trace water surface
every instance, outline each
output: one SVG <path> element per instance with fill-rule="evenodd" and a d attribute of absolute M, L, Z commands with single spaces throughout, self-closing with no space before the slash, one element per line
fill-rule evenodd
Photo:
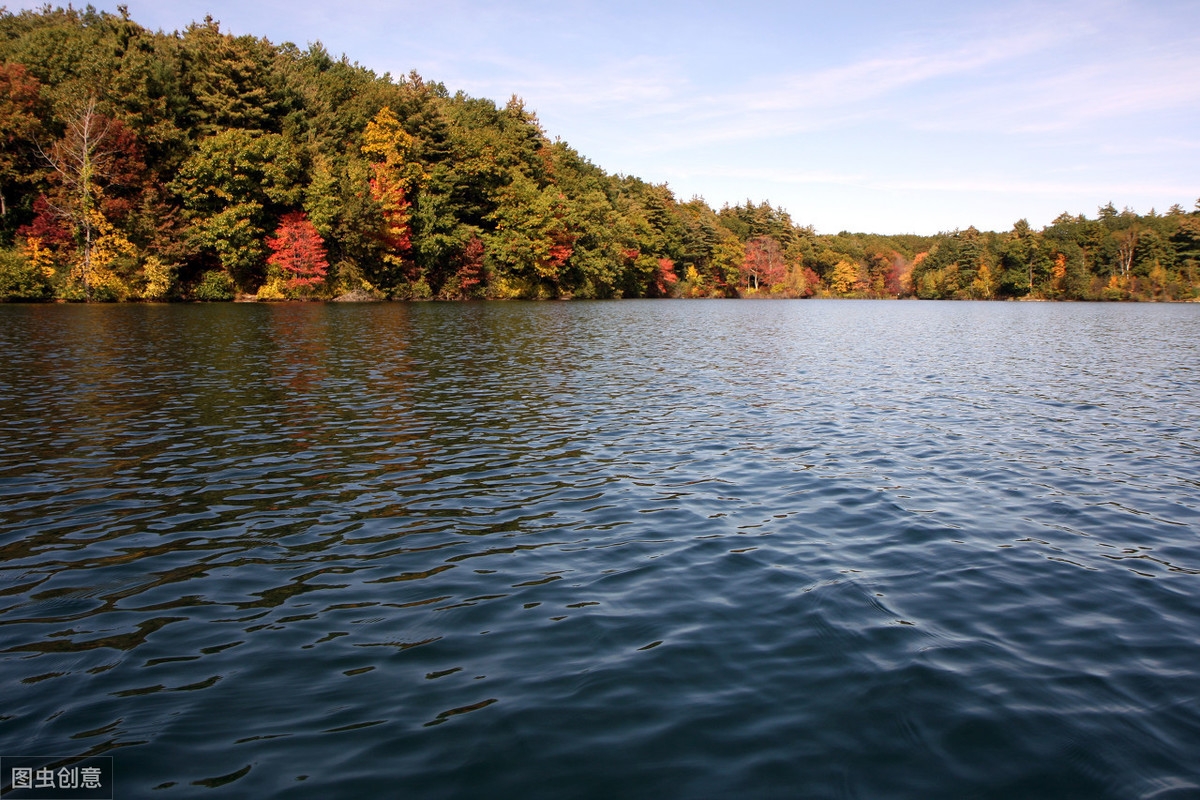
<path fill-rule="evenodd" d="M 1200 306 L 803 301 L 344 305 L 0 306 L 0 755 L 113 755 L 119 797 L 539 797 L 1192 798 L 1200 793 Z"/>

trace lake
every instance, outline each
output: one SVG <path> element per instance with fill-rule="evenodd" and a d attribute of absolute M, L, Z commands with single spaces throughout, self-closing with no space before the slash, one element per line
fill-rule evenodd
<path fill-rule="evenodd" d="M 402 798 L 1200 798 L 1200 305 L 776 301 L 622 301 L 589 303 L 0 306 L 0 756 L 112 756 L 117 797 Z"/>

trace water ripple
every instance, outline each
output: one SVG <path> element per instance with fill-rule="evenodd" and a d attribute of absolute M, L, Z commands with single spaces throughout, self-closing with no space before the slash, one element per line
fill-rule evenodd
<path fill-rule="evenodd" d="M 1200 309 L 1188 306 L 808 302 L 0 307 L 0 662 L 10 696 L 0 720 L 0 753 L 114 754 L 124 793 L 277 796 L 562 797 L 1182 797 L 1200 793 L 1198 679 L 1200 464 Z"/>

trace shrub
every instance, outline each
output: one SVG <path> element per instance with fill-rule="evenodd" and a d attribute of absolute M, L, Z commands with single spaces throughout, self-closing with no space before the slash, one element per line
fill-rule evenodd
<path fill-rule="evenodd" d="M 234 296 L 234 286 L 231 277 L 225 272 L 218 270 L 211 270 L 204 273 L 200 282 L 194 290 L 193 295 L 196 300 L 211 302 L 232 300 Z"/>
<path fill-rule="evenodd" d="M 32 302 L 48 300 L 51 294 L 51 287 L 45 275 L 33 265 L 22 251 L 18 249 L 0 250 L 0 302 Z"/>

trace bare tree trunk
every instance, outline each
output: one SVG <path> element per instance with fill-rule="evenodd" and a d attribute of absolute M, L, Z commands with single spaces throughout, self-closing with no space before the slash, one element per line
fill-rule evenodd
<path fill-rule="evenodd" d="M 82 277 L 85 299 L 91 300 L 91 275 L 92 253 L 95 242 L 94 215 L 98 206 L 99 190 L 96 179 L 104 175 L 110 155 L 102 149 L 112 123 L 96 111 L 96 100 L 94 96 L 68 124 L 64 137 L 51 148 L 49 153 L 39 148 L 42 156 L 53 168 L 67 191 L 61 204 L 51 204 L 52 209 L 83 235 Z"/>

